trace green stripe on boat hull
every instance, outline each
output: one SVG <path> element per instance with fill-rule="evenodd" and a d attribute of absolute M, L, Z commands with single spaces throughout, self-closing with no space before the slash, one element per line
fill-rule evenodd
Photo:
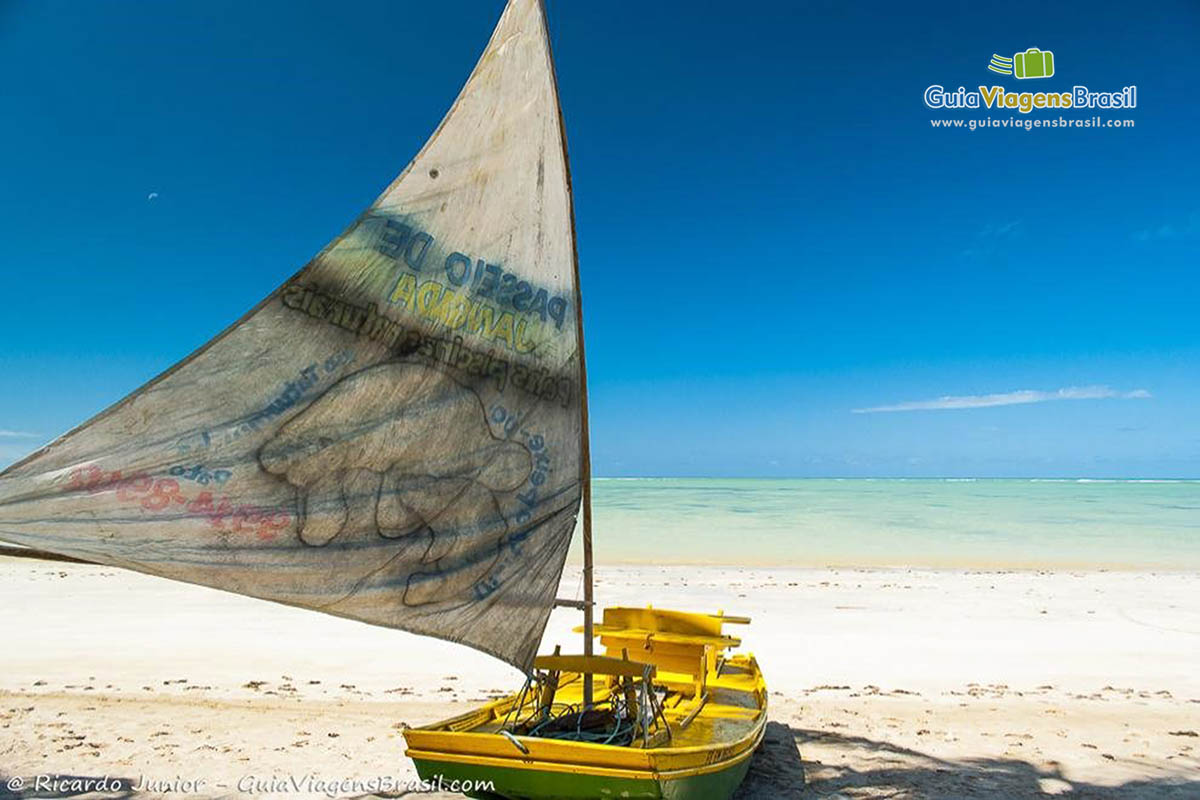
<path fill-rule="evenodd" d="M 491 767 L 467 764 L 413 759 L 421 780 L 435 782 L 439 775 L 446 784 L 457 779 L 461 784 L 468 781 L 475 785 L 492 782 L 492 793 L 472 792 L 467 796 L 489 800 L 599 800 L 607 798 L 629 798 L 633 800 L 727 800 L 741 783 L 749 767 L 751 759 L 745 758 L 737 763 L 716 771 L 674 779 L 630 779 L 525 769 Z"/>

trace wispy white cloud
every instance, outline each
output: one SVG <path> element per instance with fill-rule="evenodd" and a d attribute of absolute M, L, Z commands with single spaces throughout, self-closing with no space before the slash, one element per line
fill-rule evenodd
<path fill-rule="evenodd" d="M 975 236 L 973 241 L 962 251 L 962 256 L 970 258 L 985 256 L 994 253 L 1008 240 L 1021 236 L 1021 220 L 1012 220 L 1004 222 L 987 223 Z"/>
<path fill-rule="evenodd" d="M 36 438 L 40 437 L 40 434 L 28 432 L 12 430 L 0 429 L 0 438 Z"/>
<path fill-rule="evenodd" d="M 911 401 L 865 408 L 854 409 L 852 413 L 859 414 L 908 411 L 965 409 L 1037 403 L 1062 400 L 1134 399 L 1151 398 L 1151 393 L 1143 388 L 1130 391 L 1119 391 L 1107 386 L 1087 386 L 1083 387 L 1066 387 L 1051 391 L 1033 390 L 1027 389 L 1004 393 L 981 395 L 945 396 L 929 400 Z"/>
<path fill-rule="evenodd" d="M 18 444 L 14 442 L 0 439 L 0 470 L 6 467 L 13 462 L 18 459 L 28 455 L 33 446 L 29 444 Z"/>
<path fill-rule="evenodd" d="M 1139 241 L 1163 240 L 1194 236 L 1200 233 L 1200 210 L 1192 212 L 1186 219 L 1170 221 L 1153 228 L 1139 230 L 1132 235 Z"/>
<path fill-rule="evenodd" d="M 979 232 L 979 238 L 1005 238 L 1014 235 L 1021 224 L 1021 220 L 1015 220 L 1002 223 L 988 224 Z"/>

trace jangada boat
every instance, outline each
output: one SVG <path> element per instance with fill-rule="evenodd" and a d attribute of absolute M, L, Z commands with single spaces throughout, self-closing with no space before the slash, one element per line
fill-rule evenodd
<path fill-rule="evenodd" d="M 763 737 L 766 715 L 766 688 L 753 656 L 726 654 L 739 640 L 722 632 L 723 624 L 749 622 L 743 618 L 639 608 L 608 608 L 595 630 L 605 647 L 605 655 L 581 656 L 554 654 L 535 658 L 534 671 L 520 692 L 440 723 L 404 731 L 411 757 L 423 779 L 459 781 L 459 785 L 488 786 L 492 789 L 472 796 L 556 800 L 595 798 L 670 798 L 674 800 L 719 800 L 730 797 L 746 775 L 754 751 Z M 596 682 L 592 701 L 586 701 L 588 677 Z"/>
<path fill-rule="evenodd" d="M 541 0 L 510 0 L 476 68 L 436 132 L 405 170 L 351 226 L 291 279 L 202 348 L 104 412 L 0 473 L 0 538 L 37 552 L 117 566 L 459 642 L 513 664 L 529 676 L 521 691 L 439 724 L 405 731 L 409 753 L 423 779 L 483 781 L 491 798 L 727 798 L 740 783 L 765 729 L 766 690 L 754 658 L 728 652 L 740 643 L 724 629 L 748 619 L 652 609 L 609 608 L 593 623 L 590 479 L 583 329 L 566 143 Z M 584 562 L 583 599 L 563 602 L 583 610 L 583 653 L 536 656 L 581 509 Z"/>

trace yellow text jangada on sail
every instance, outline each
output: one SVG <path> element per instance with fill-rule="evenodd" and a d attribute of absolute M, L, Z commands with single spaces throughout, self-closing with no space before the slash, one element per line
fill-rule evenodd
<path fill-rule="evenodd" d="M 563 328 L 568 304 L 565 299 L 501 267 L 456 251 L 448 254 L 443 261 L 444 279 L 422 277 L 431 261 L 428 257 L 435 239 L 429 234 L 392 219 L 386 219 L 375 247 L 376 251 L 405 266 L 389 296 L 389 302 L 414 314 L 441 324 L 452 330 L 464 330 L 501 344 L 513 353 L 526 354 L 533 352 L 542 340 Z"/>

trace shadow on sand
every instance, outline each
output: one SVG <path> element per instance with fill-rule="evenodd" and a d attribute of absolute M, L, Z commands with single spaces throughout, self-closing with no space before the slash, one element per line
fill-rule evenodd
<path fill-rule="evenodd" d="M 792 787 L 789 793 L 746 796 L 755 800 L 772 796 L 781 798 L 888 798 L 892 800 L 957 800 L 961 798 L 1086 798 L 1090 800 L 1127 800 L 1131 799 L 1176 800 L 1200 798 L 1200 780 L 1173 778 L 1137 780 L 1113 786 L 1105 786 L 1066 778 L 1057 771 L 1041 769 L 1025 761 L 1009 758 L 990 758 L 946 760 L 915 750 L 867 738 L 800 728 L 789 729 L 778 723 L 770 723 L 790 732 L 795 746 L 802 751 L 806 743 L 819 742 L 824 746 L 835 746 L 860 757 L 855 760 L 872 766 L 866 769 L 839 764 L 805 763 L 810 780 L 806 791 Z"/>
<path fill-rule="evenodd" d="M 753 757 L 749 771 L 743 783 L 735 793 L 732 800 L 789 800 L 793 798 L 812 797 L 812 793 L 804 794 L 805 776 L 804 767 L 797 747 L 799 740 L 787 726 L 778 722 L 768 722 L 763 740 Z"/>

